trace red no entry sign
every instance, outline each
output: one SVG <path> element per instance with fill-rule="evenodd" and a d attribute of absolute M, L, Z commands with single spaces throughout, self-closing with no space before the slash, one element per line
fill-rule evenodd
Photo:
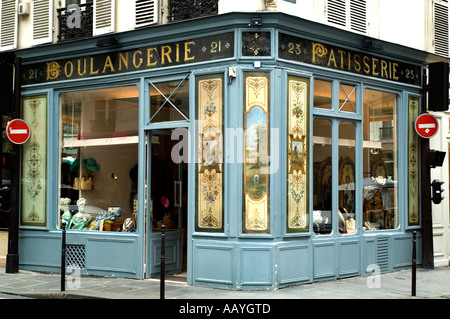
<path fill-rule="evenodd" d="M 416 131 L 419 135 L 420 136 L 424 138 L 430 138 L 434 136 L 437 132 L 438 130 L 438 123 L 436 119 L 431 115 L 427 114 L 422 114 L 416 119 L 415 126 Z"/>
<path fill-rule="evenodd" d="M 20 119 L 14 119 L 8 124 L 6 129 L 7 135 L 7 136 L 12 143 L 17 144 L 22 144 L 26 142 L 29 138 L 30 136 L 30 129 L 27 123 L 24 121 Z"/>

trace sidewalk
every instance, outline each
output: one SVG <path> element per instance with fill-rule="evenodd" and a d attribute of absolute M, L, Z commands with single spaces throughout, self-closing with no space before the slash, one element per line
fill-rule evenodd
<path fill-rule="evenodd" d="M 417 268 L 416 277 L 416 297 L 411 297 L 411 270 L 407 269 L 381 275 L 377 279 L 373 276 L 365 277 L 359 277 L 306 284 L 268 291 L 241 291 L 189 286 L 185 283 L 166 280 L 165 291 L 165 299 L 199 299 L 203 300 L 208 299 L 251 299 L 255 300 L 266 299 L 339 299 L 343 298 L 360 299 L 450 299 L 450 267 L 440 267 L 432 270 Z M 15 274 L 6 274 L 4 268 L 0 268 L 0 293 L 16 296 L 27 296 L 33 298 L 46 299 L 50 298 L 57 299 L 156 299 L 160 299 L 160 280 L 142 280 L 107 277 L 81 276 L 78 282 L 71 282 L 67 279 L 65 292 L 61 292 L 60 274 L 54 274 L 35 272 L 22 270 Z"/>

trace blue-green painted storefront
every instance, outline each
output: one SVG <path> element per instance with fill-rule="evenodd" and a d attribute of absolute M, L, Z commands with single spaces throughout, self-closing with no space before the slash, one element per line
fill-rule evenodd
<path fill-rule="evenodd" d="M 238 289 L 264 289 L 374 273 L 373 264 L 381 271 L 394 271 L 411 265 L 412 232 L 420 229 L 420 223 L 409 223 L 410 201 L 408 161 L 409 100 L 421 97 L 420 73 L 425 56 L 423 52 L 383 42 L 383 50 L 371 51 L 361 45 L 365 37 L 280 13 L 258 13 L 263 22 L 263 27 L 252 27 L 248 24 L 255 13 L 232 13 L 207 18 L 159 26 L 116 34 L 121 47 L 96 47 L 97 38 L 18 51 L 26 71 L 38 65 L 44 66 L 43 81 L 25 83 L 22 88 L 23 97 L 47 96 L 46 214 L 44 226 L 24 225 L 20 227 L 20 269 L 59 272 L 61 265 L 61 231 L 59 221 L 60 101 L 61 93 L 92 89 L 135 86 L 139 93 L 138 106 L 139 121 L 137 146 L 138 167 L 137 194 L 150 194 L 144 179 L 152 164 L 147 155 L 149 144 L 145 142 L 158 130 L 187 128 L 192 136 L 197 135 L 196 116 L 198 80 L 213 75 L 223 79 L 223 128 L 244 128 L 246 74 L 264 73 L 268 79 L 269 128 L 279 128 L 279 135 L 271 134 L 271 148 L 288 149 L 288 78 L 293 77 L 307 83 L 307 136 L 313 137 L 314 119 L 319 118 L 328 121 L 331 134 L 330 153 L 332 162 L 339 162 L 339 126 L 341 122 L 351 123 L 355 133 L 354 180 L 358 186 L 363 184 L 363 154 L 364 90 L 379 90 L 396 95 L 397 115 L 397 211 L 395 227 L 369 231 L 363 228 L 363 189 L 354 189 L 356 232 L 343 234 L 339 232 L 339 217 L 332 215 L 329 232 L 316 235 L 314 213 L 315 176 L 312 163 L 304 174 L 307 178 L 306 227 L 301 231 L 289 229 L 288 205 L 289 187 L 286 182 L 289 172 L 286 152 L 280 151 L 278 169 L 269 176 L 267 231 L 247 231 L 243 216 L 244 168 L 242 161 L 231 160 L 223 162 L 223 211 L 221 227 L 213 231 L 198 228 L 198 179 L 196 162 L 187 164 L 186 216 L 185 225 L 179 231 L 167 232 L 166 247 L 166 269 L 173 272 L 186 271 L 188 284 Z M 161 236 L 150 229 L 151 219 L 144 196 L 139 196 L 136 232 L 119 232 L 67 230 L 67 244 L 82 246 L 81 258 L 84 263 L 81 270 L 83 274 L 139 278 L 159 276 Z M 149 108 L 151 83 L 183 80 L 188 76 L 189 118 L 175 121 L 152 123 Z M 170 63 L 167 55 L 164 66 L 145 68 L 153 63 L 144 48 L 137 54 L 136 49 L 173 43 L 186 43 L 193 39 L 207 38 L 218 46 L 224 34 L 231 35 L 229 55 L 210 57 L 197 61 L 188 46 L 180 56 L 172 55 L 172 62 L 185 59 L 187 63 Z M 61 79 L 48 80 L 49 62 L 112 54 L 116 52 L 129 52 L 129 72 L 111 72 L 102 76 L 102 71 L 113 71 L 111 66 L 91 70 L 91 76 L 66 76 L 77 73 L 76 65 L 65 64 L 60 70 Z M 303 50 L 304 45 L 281 48 L 286 36 L 329 45 L 328 50 L 336 47 L 334 65 L 319 65 L 289 57 L 279 52 L 295 53 L 295 49 Z M 330 81 L 333 105 L 338 103 L 340 84 L 344 82 L 355 87 L 355 112 L 339 112 L 333 106 L 328 109 L 314 107 L 314 83 L 318 80 Z M 399 81 L 392 61 L 398 61 L 419 70 L 419 83 Z M 338 211 L 338 194 L 339 176 L 338 165 L 334 165 L 330 177 L 332 187 L 330 211 Z M 264 33 L 266 42 L 255 42 L 262 50 L 248 54 L 246 35 Z M 349 62 L 357 51 L 360 55 L 361 73 L 350 72 L 348 64 L 340 64 L 345 50 Z M 225 133 L 225 155 L 238 154 L 242 146 Z M 378 75 L 364 74 L 364 54 L 380 58 L 370 70 Z M 308 162 L 313 163 L 314 150 L 312 137 L 305 147 Z M 186 247 L 186 269 L 182 268 L 182 247 Z M 191 142 L 188 153 L 197 155 L 197 146 Z M 236 68 L 236 77 L 229 77 L 229 68 Z M 133 62 L 138 67 L 131 71 Z"/>

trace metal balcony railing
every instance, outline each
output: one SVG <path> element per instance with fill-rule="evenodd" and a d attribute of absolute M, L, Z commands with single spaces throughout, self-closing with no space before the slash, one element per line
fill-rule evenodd
<path fill-rule="evenodd" d="M 79 39 L 88 38 L 93 36 L 93 3 L 79 4 L 80 12 L 79 10 L 80 17 L 79 15 L 80 22 L 78 26 L 74 26 L 74 14 L 78 14 L 74 10 L 70 10 L 66 7 L 57 9 L 59 25 L 58 42 L 60 42 Z"/>
<path fill-rule="evenodd" d="M 194 0 L 190 1 L 182 0 L 170 0 L 170 14 L 168 18 L 169 22 L 173 22 L 185 20 L 195 18 L 209 16 L 218 14 L 218 0 Z"/>

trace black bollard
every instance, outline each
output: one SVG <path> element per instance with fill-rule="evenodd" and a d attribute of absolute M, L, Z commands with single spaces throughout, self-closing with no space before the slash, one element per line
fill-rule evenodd
<path fill-rule="evenodd" d="M 64 223 L 62 223 L 62 245 L 61 264 L 61 292 L 64 292 L 65 290 L 65 279 L 66 259 L 66 224 Z"/>
<path fill-rule="evenodd" d="M 413 234 L 413 243 L 412 262 L 412 296 L 416 296 L 416 231 L 414 231 Z"/>
<path fill-rule="evenodd" d="M 160 299 L 165 299 L 165 251 L 165 225 L 162 225 L 161 240 L 161 261 L 160 288 Z"/>

